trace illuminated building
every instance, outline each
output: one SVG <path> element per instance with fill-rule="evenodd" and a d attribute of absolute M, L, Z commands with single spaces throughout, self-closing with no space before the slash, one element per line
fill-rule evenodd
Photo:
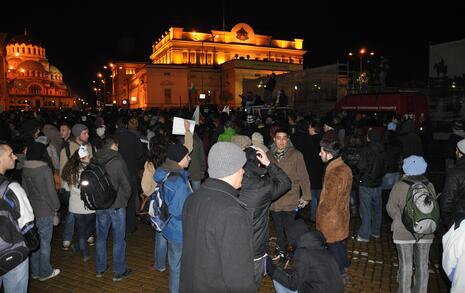
<path fill-rule="evenodd" d="M 131 108 L 163 107 L 176 107 L 201 103 L 212 104 L 226 104 L 237 107 L 242 99 L 238 96 L 242 93 L 243 80 L 256 78 L 269 75 L 273 72 L 277 75 L 303 69 L 303 56 L 306 52 L 303 48 L 303 39 L 295 39 L 291 41 L 274 39 L 270 36 L 256 34 L 248 24 L 239 23 L 229 31 L 212 30 L 207 33 L 191 31 L 187 32 L 182 28 L 171 27 L 152 47 L 151 64 L 145 63 L 114 62 L 113 71 L 113 97 L 111 102 L 121 105 L 123 100 L 129 102 Z M 199 94 L 205 94 L 205 101 L 199 101 Z"/>
<path fill-rule="evenodd" d="M 2 46 L 1 61 L 6 74 L 2 75 L 0 83 L 4 85 L 6 94 L 0 94 L 2 107 L 7 110 L 24 109 L 35 109 L 39 108 L 48 109 L 68 108 L 73 106 L 75 102 L 74 98 L 70 96 L 70 92 L 63 80 L 63 76 L 59 69 L 50 64 L 46 56 L 46 49 L 42 46 L 40 42 L 32 38 L 25 32 L 24 34 L 15 36 L 9 40 L 5 47 Z"/>

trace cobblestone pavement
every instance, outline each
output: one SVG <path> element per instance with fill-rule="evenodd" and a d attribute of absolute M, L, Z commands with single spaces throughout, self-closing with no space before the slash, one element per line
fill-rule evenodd
<path fill-rule="evenodd" d="M 61 269 L 61 274 L 55 278 L 42 282 L 30 279 L 30 292 L 51 292 L 55 293 L 64 292 L 168 292 L 168 271 L 162 273 L 150 270 L 149 266 L 153 261 L 153 249 L 154 245 L 152 228 L 140 223 L 137 231 L 127 239 L 127 267 L 133 269 L 133 275 L 126 279 L 119 282 L 112 282 L 112 272 L 108 271 L 101 280 L 95 277 L 95 263 L 93 258 L 85 264 L 79 254 L 61 250 L 61 243 L 62 227 L 56 228 L 52 245 L 52 266 Z M 346 288 L 345 292 L 396 292 L 397 254 L 391 238 L 388 219 L 384 216 L 381 240 L 372 240 L 368 243 L 359 243 L 350 239 L 347 242 L 348 256 L 351 262 L 349 273 L 352 279 Z M 440 263 L 437 250 L 437 245 L 433 246 L 430 255 L 430 267 L 429 292 L 449 292 L 440 275 Z M 260 292 L 274 292 L 270 278 L 265 276 Z M 351 231 L 354 231 L 359 224 L 359 218 L 351 218 Z M 107 253 L 111 256 L 111 245 Z M 111 268 L 111 257 L 109 257 L 109 268 Z M 96 248 L 91 247 L 92 254 Z"/>

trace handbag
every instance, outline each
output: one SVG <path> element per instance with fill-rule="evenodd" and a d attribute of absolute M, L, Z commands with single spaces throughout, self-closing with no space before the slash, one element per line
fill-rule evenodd
<path fill-rule="evenodd" d="M 30 251 L 34 251 L 38 249 L 40 244 L 40 238 L 37 227 L 34 223 L 28 223 L 22 230 L 23 237 L 26 244 L 30 250 Z"/>

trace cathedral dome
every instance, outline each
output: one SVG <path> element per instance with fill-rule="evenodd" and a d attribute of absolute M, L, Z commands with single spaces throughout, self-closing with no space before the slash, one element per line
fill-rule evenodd
<path fill-rule="evenodd" d="M 23 44 L 28 45 L 33 45 L 41 47 L 41 42 L 35 39 L 29 35 L 27 34 L 20 34 L 22 35 L 17 35 L 11 38 L 7 45 L 13 45 L 17 44 L 19 45 Z"/>
<path fill-rule="evenodd" d="M 52 65 L 50 65 L 49 69 L 49 73 L 51 74 L 60 75 L 62 76 L 62 74 L 60 70 L 56 67 Z"/>

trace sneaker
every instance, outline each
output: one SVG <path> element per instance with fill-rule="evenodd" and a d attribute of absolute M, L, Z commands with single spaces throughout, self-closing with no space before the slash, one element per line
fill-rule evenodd
<path fill-rule="evenodd" d="M 103 272 L 96 272 L 96 277 L 98 278 L 102 278 L 105 272 L 106 271 L 101 271 Z"/>
<path fill-rule="evenodd" d="M 357 235 L 355 238 L 356 241 L 359 242 L 369 242 L 369 239 L 362 238 L 361 236 Z"/>
<path fill-rule="evenodd" d="M 372 234 L 371 237 L 373 237 L 375 239 L 380 239 L 381 236 L 379 235 Z"/>
<path fill-rule="evenodd" d="M 49 279 L 53 278 L 59 275 L 61 271 L 59 270 L 61 269 L 53 269 L 52 273 L 48 276 L 43 278 L 38 279 L 41 281 L 45 281 Z"/>
<path fill-rule="evenodd" d="M 88 262 L 91 258 L 91 257 L 89 254 L 88 256 L 84 256 L 83 258 L 83 262 Z"/>
<path fill-rule="evenodd" d="M 87 240 L 89 246 L 94 246 L 95 244 L 95 238 L 92 236 L 90 236 Z"/>
<path fill-rule="evenodd" d="M 41 278 L 38 276 L 31 275 L 31 278 L 35 280 L 37 280 Z"/>
<path fill-rule="evenodd" d="M 130 269 L 126 269 L 126 271 L 124 273 L 120 274 L 115 274 L 113 277 L 113 281 L 120 281 L 125 278 L 130 277 L 128 276 L 132 275 L 132 270 Z"/>
<path fill-rule="evenodd" d="M 71 242 L 69 241 L 63 241 L 62 248 L 62 249 L 66 251 L 69 250 L 70 246 L 71 246 Z"/>

